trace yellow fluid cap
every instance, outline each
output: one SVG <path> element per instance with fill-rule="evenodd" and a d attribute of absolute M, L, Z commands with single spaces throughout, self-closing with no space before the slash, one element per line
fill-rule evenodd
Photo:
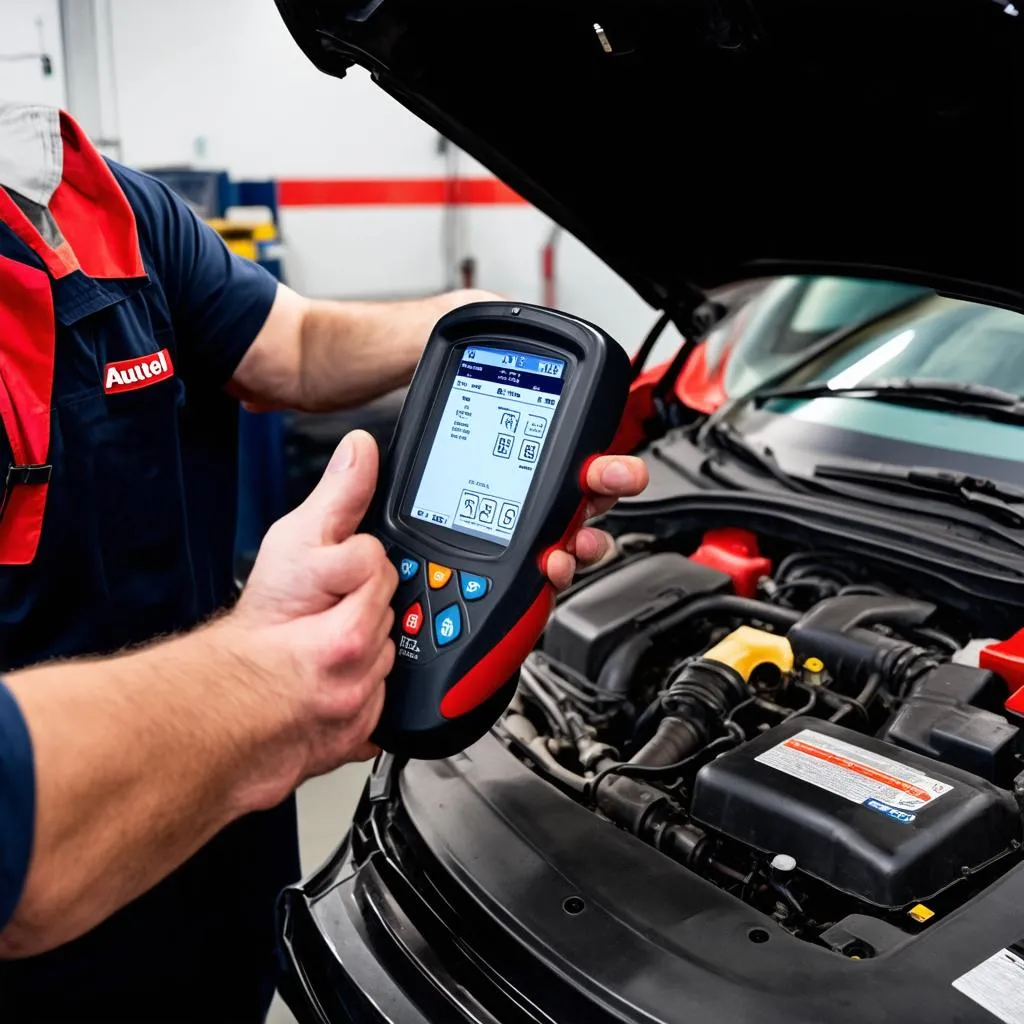
<path fill-rule="evenodd" d="M 814 657 L 809 657 L 804 663 L 803 668 L 809 672 L 816 673 L 822 672 L 824 669 L 824 664 L 821 659 Z"/>
<path fill-rule="evenodd" d="M 741 626 L 725 637 L 705 654 L 704 658 L 729 666 L 741 675 L 747 683 L 751 674 L 758 666 L 767 663 L 774 665 L 783 673 L 789 672 L 793 669 L 794 657 L 789 641 L 784 637 L 751 627 Z"/>
<path fill-rule="evenodd" d="M 917 904 L 908 911 L 908 915 L 915 921 L 919 923 L 923 923 L 935 916 L 934 911 L 921 904 Z"/>

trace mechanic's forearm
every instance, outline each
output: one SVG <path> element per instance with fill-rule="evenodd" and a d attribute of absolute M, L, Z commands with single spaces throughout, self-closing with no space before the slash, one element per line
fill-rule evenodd
<path fill-rule="evenodd" d="M 228 386 L 230 392 L 256 410 L 291 408 L 312 412 L 336 410 L 363 403 L 408 383 L 434 324 L 447 312 L 472 302 L 495 300 L 493 293 L 468 288 L 411 301 L 378 302 L 309 300 L 281 283 L 267 319 L 236 368 Z"/>
<path fill-rule="evenodd" d="M 44 666 L 11 675 L 5 680 L 19 703 L 31 734 L 36 772 L 36 820 L 32 860 L 22 898 L 11 922 L 0 935 L 0 958 L 33 955 L 78 936 L 161 880 L 236 816 L 280 801 L 298 780 L 273 776 L 289 773 L 278 755 L 285 743 L 282 727 L 251 693 L 252 668 L 238 643 L 231 643 L 232 627 L 220 621 L 196 633 L 113 659 L 76 661 Z M 267 770 L 253 786 L 254 764 L 267 764 Z"/>
<path fill-rule="evenodd" d="M 433 325 L 451 307 L 439 296 L 419 300 L 396 302 L 311 302 L 303 321 L 301 341 L 301 407 L 308 411 L 325 411 L 360 404 L 408 384 Z"/>

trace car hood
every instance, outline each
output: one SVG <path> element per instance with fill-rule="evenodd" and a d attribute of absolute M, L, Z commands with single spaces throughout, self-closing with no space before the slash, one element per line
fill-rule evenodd
<path fill-rule="evenodd" d="M 653 305 L 684 316 L 708 288 L 747 277 L 792 272 L 853 274 L 919 282 L 953 295 L 1024 310 L 1024 223 L 1020 185 L 1024 153 L 1019 60 L 1024 20 L 1006 0 L 563 0 L 276 0 L 291 32 L 315 65 L 337 77 L 354 63 L 370 68 L 381 86 L 591 247 Z"/>

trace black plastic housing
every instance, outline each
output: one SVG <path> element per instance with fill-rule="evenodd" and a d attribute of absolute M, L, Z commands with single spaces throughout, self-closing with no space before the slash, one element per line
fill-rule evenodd
<path fill-rule="evenodd" d="M 543 648 L 552 658 L 595 680 L 608 655 L 626 638 L 649 623 L 680 607 L 692 598 L 727 591 L 730 585 L 730 578 L 720 571 L 697 563 L 676 552 L 662 552 L 643 558 L 592 584 L 559 605 L 551 617 L 544 635 Z"/>
<path fill-rule="evenodd" d="M 1007 684 L 996 672 L 953 662 L 943 662 L 918 680 L 913 689 L 916 694 L 926 693 L 932 697 L 960 705 L 969 705 L 989 712 L 1002 713 L 1007 696 Z"/>
<path fill-rule="evenodd" d="M 418 758 L 446 757 L 475 741 L 496 721 L 514 691 L 508 684 L 541 631 L 550 605 L 544 600 L 547 584 L 539 563 L 543 552 L 559 544 L 582 503 L 580 473 L 588 457 L 606 451 L 614 438 L 629 389 L 629 358 L 616 342 L 593 325 L 553 310 L 510 302 L 469 304 L 441 318 L 430 335 L 404 402 L 392 442 L 382 464 L 378 491 L 362 528 L 376 534 L 396 560 L 408 555 L 421 563 L 416 577 L 399 585 L 393 604 L 397 615 L 393 633 L 399 654 L 386 684 L 385 705 L 373 740 L 386 751 Z M 515 528 L 506 547 L 414 519 L 407 510 L 433 441 L 464 348 L 484 344 L 566 360 L 565 383 Z M 437 647 L 428 628 L 434 614 L 450 603 L 460 604 L 462 636 L 449 646 Z M 427 626 L 418 634 L 415 660 L 401 646 L 402 612 L 419 600 Z M 492 582 L 484 598 L 466 604 L 457 590 L 460 571 L 486 577 Z M 442 701 L 471 674 L 471 701 L 459 700 L 459 714 L 442 714 Z M 429 561 L 455 570 L 449 583 L 437 590 L 427 588 L 425 574 Z"/>
<path fill-rule="evenodd" d="M 971 772 L 1008 789 L 1020 768 L 1017 758 L 1021 745 L 1020 730 L 1003 716 L 973 704 L 990 701 L 989 694 L 996 691 L 1006 692 L 1006 685 L 994 673 L 969 666 L 945 663 L 938 666 L 919 681 L 908 699 L 892 717 L 880 733 L 880 738 Z"/>
<path fill-rule="evenodd" d="M 692 816 L 704 825 L 769 854 L 786 853 L 796 858 L 798 869 L 864 901 L 885 908 L 899 908 L 928 898 L 1010 849 L 1021 834 L 1021 819 L 1012 795 L 971 774 L 822 720 L 802 716 L 783 724 L 709 763 L 697 774 L 692 805 Z M 900 763 L 952 788 L 905 821 L 857 802 L 756 760 L 759 756 L 805 730 L 810 730 Z"/>
<path fill-rule="evenodd" d="M 348 842 L 310 879 L 285 891 L 281 913 L 283 952 L 291 964 L 285 998 L 303 1024 L 357 1021 L 364 1024 L 831 1024 L 995 1024 L 995 1018 L 954 988 L 952 982 L 998 950 L 1021 940 L 1024 864 L 1013 865 L 973 898 L 922 927 L 902 917 L 906 933 L 887 928 L 881 919 L 847 916 L 827 934 L 841 953 L 798 937 L 722 888 L 582 805 L 535 773 L 491 735 L 450 761 L 412 761 L 395 777 L 370 783 L 377 800 L 363 798 Z M 385 773 L 393 762 L 384 758 L 376 772 Z M 876 955 L 855 960 L 868 945 Z"/>

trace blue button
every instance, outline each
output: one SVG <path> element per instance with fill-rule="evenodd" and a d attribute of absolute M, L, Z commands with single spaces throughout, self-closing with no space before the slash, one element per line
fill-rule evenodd
<path fill-rule="evenodd" d="M 438 647 L 443 647 L 458 639 L 461 633 L 461 612 L 458 605 L 452 605 L 435 614 L 434 623 L 434 629 L 435 639 Z"/>
<path fill-rule="evenodd" d="M 418 572 L 420 565 L 419 561 L 413 558 L 407 557 L 402 557 L 398 562 L 398 568 L 401 582 L 406 582 L 414 578 Z"/>
<path fill-rule="evenodd" d="M 463 598 L 467 601 L 474 601 L 480 599 L 488 592 L 490 584 L 490 580 L 486 577 L 464 572 L 460 572 L 460 577 L 461 591 Z"/>

